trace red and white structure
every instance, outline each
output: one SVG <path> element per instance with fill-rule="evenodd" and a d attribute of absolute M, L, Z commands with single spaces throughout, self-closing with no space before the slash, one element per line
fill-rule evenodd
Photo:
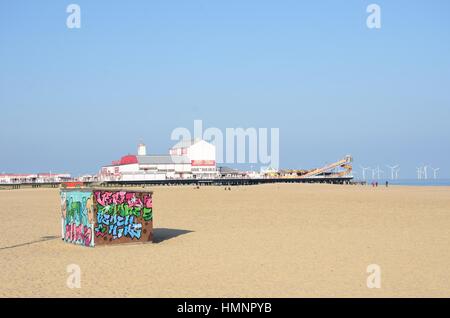
<path fill-rule="evenodd" d="M 215 146 L 203 140 L 195 140 L 181 141 L 171 148 L 168 155 L 147 155 L 146 145 L 139 143 L 137 155 L 127 155 L 107 166 L 102 167 L 99 176 L 99 181 L 137 181 L 156 180 L 179 179 L 212 179 L 217 177 L 218 173 L 216 165 L 216 151 Z"/>

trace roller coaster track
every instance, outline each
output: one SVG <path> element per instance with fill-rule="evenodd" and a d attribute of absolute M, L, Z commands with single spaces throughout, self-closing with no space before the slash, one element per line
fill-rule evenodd
<path fill-rule="evenodd" d="M 327 177 L 342 177 L 351 175 L 352 169 L 352 157 L 348 154 L 345 158 L 334 163 L 325 166 L 321 168 L 315 169 L 299 177 L 302 178 L 321 178 L 320 174 L 321 175 L 327 174 Z M 334 170 L 338 168 L 344 169 L 340 171 Z"/>

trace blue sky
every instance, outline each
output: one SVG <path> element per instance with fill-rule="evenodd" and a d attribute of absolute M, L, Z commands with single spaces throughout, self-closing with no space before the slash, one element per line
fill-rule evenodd
<path fill-rule="evenodd" d="M 280 167 L 309 168 L 339 159 L 348 153 L 354 155 L 356 167 L 395 164 L 402 165 L 401 177 L 415 177 L 415 167 L 423 163 L 441 168 L 441 177 L 450 177 L 450 1 L 360 1 L 286 1 L 238 0 L 216 1 L 151 1 L 10 1 L 0 0 L 0 172 L 29 172 L 58 171 L 76 174 L 96 172 L 100 166 L 136 150 L 136 145 L 141 139 L 146 142 L 151 153 L 166 153 L 171 144 L 170 135 L 175 127 L 193 128 L 193 121 L 201 118 L 205 127 L 232 128 L 280 128 Z M 381 30 L 368 29 L 366 7 L 373 2 L 381 6 Z M 81 6 L 81 29 L 68 29 L 66 8 L 72 2 Z"/>

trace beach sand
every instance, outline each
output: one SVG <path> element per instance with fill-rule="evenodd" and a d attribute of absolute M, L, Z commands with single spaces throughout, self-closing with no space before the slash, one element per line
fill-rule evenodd
<path fill-rule="evenodd" d="M 242 187 L 232 187 L 232 191 L 225 191 L 223 187 L 154 187 L 154 211 L 155 243 L 87 248 L 64 243 L 61 239 L 61 226 L 58 189 L 28 189 L 0 191 L 0 297 L 28 297 L 32 296 L 57 297 L 128 297 L 381 297 L 450 296 L 450 187 L 382 187 L 306 184 L 277 184 Z M 368 275 L 367 266 L 374 263 L 381 267 L 381 289 L 368 289 L 366 282 Z M 81 289 L 69 289 L 66 284 L 69 275 L 66 270 L 69 264 L 78 264 L 81 269 Z"/>

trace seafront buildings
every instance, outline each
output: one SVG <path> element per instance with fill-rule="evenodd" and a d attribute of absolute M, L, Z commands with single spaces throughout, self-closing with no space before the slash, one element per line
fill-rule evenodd
<path fill-rule="evenodd" d="M 59 183 L 71 180 L 71 175 L 69 174 L 40 173 L 36 174 L 0 174 L 0 184 L 30 184 L 51 183 Z"/>
<path fill-rule="evenodd" d="M 226 167 L 218 167 L 216 159 L 216 146 L 201 139 L 179 141 L 165 154 L 156 155 L 147 154 L 147 146 L 142 143 L 138 145 L 137 153 L 126 155 L 108 165 L 103 166 L 96 175 L 84 175 L 77 178 L 71 178 L 70 174 L 43 173 L 39 174 L 0 174 L 0 184 L 10 184 L 14 185 L 27 184 L 60 184 L 64 182 L 73 181 L 85 183 L 97 183 L 120 182 L 137 184 L 141 182 L 145 183 L 166 184 L 190 183 L 196 180 L 216 182 L 223 180 L 238 179 L 245 183 L 249 180 L 265 182 L 264 180 L 298 181 L 319 182 L 349 182 L 352 178 L 352 157 L 348 155 L 338 161 L 320 168 L 305 170 L 294 170 L 290 169 L 276 170 L 269 167 L 258 172 L 252 171 L 242 171 Z"/>
<path fill-rule="evenodd" d="M 136 155 L 127 155 L 109 165 L 103 166 L 101 169 L 98 177 L 99 181 L 140 181 L 159 180 L 182 179 L 213 179 L 218 176 L 218 172 L 216 164 L 216 150 L 215 146 L 201 139 L 180 141 L 170 149 L 168 154 L 158 155 L 148 155 L 145 144 L 140 144 Z"/>

